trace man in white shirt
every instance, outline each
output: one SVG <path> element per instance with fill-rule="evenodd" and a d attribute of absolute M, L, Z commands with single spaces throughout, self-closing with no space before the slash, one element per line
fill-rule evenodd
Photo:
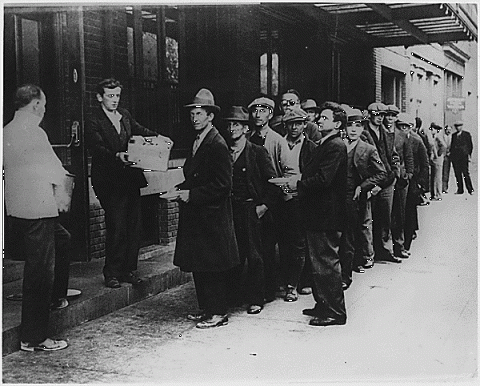
<path fill-rule="evenodd" d="M 17 237 L 21 237 L 24 248 L 25 267 L 24 271 L 22 309 L 20 332 L 21 350 L 28 351 L 53 351 L 66 348 L 68 344 L 63 340 L 53 340 L 47 337 L 51 299 L 54 283 L 55 253 L 55 232 L 58 227 L 57 219 L 60 212 L 67 208 L 58 206 L 54 194 L 55 189 L 62 185 L 67 172 L 54 152 L 43 129 L 39 127 L 46 110 L 46 97 L 40 87 L 33 85 L 25 85 L 18 88 L 15 96 L 16 112 L 12 121 L 4 127 L 5 208 L 11 230 Z"/>

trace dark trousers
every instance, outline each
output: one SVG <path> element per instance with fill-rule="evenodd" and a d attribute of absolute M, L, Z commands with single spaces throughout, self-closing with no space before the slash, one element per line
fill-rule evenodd
<path fill-rule="evenodd" d="M 404 233 L 405 239 L 404 246 L 406 250 L 410 249 L 414 234 L 419 229 L 418 214 L 417 205 L 422 202 L 421 196 L 422 192 L 417 183 L 416 178 L 413 178 L 410 182 L 408 190 L 405 208 L 405 222 Z"/>
<path fill-rule="evenodd" d="M 141 221 L 141 200 L 139 188 L 122 191 L 116 190 L 111 194 L 107 196 L 99 197 L 100 202 L 105 212 L 106 236 L 106 252 L 105 265 L 103 269 L 103 273 L 105 277 L 116 277 L 125 275 L 137 269 L 138 255 L 140 247 L 140 242 L 142 226 Z"/>
<path fill-rule="evenodd" d="M 463 193 L 464 190 L 463 181 L 465 181 L 466 188 L 468 192 L 474 191 L 469 172 L 469 164 L 468 157 L 462 157 L 464 158 L 452 160 L 455 175 L 457 184 L 457 191 Z"/>
<path fill-rule="evenodd" d="M 395 183 L 393 183 L 389 186 L 384 188 L 374 196 L 372 198 L 373 239 L 374 250 L 375 252 L 375 257 L 381 260 L 385 256 L 393 253 L 393 245 L 391 231 L 391 216 Z"/>
<path fill-rule="evenodd" d="M 55 225 L 55 257 L 54 280 L 52 292 L 52 301 L 56 301 L 62 298 L 66 298 L 67 296 L 69 277 L 70 256 L 69 252 L 70 248 L 71 235 L 60 223 L 56 222 Z"/>
<path fill-rule="evenodd" d="M 278 287 L 277 276 L 277 268 L 278 266 L 276 258 L 276 247 L 279 237 L 279 226 L 280 212 L 282 207 L 281 203 L 279 208 L 271 209 L 267 212 L 262 220 L 262 232 L 261 232 L 263 247 L 262 245 L 264 266 L 265 288 L 265 299 L 270 301 L 275 299 L 276 291 Z"/>
<path fill-rule="evenodd" d="M 242 274 L 247 263 L 247 270 L 245 279 L 246 297 L 246 301 L 250 304 L 263 305 L 265 296 L 265 281 L 261 231 L 262 227 L 261 223 L 263 218 L 259 219 L 256 213 L 256 206 L 253 201 L 247 202 L 237 202 L 233 201 L 233 218 L 236 238 L 239 251 L 240 265 L 230 271 L 229 288 L 229 302 L 234 305 L 240 303 Z"/>
<path fill-rule="evenodd" d="M 283 203 L 283 209 L 279 214 L 279 249 L 280 261 L 283 283 L 289 286 L 298 287 L 301 275 L 305 265 L 306 247 L 306 241 L 305 230 L 303 229 L 302 218 L 300 211 L 299 202 L 297 196 Z"/>
<path fill-rule="evenodd" d="M 193 272 L 193 275 L 199 308 L 209 315 L 225 315 L 228 309 L 227 302 L 227 280 L 228 274 L 225 270 L 221 272 Z"/>
<path fill-rule="evenodd" d="M 408 185 L 408 181 L 406 187 L 400 187 L 396 186 L 394 190 L 393 204 L 392 211 L 392 232 L 393 244 L 394 252 L 399 252 L 405 250 L 404 244 L 405 242 L 405 236 L 404 232 L 405 224 L 405 214 L 406 202 L 409 183 Z"/>
<path fill-rule="evenodd" d="M 346 199 L 347 216 L 346 227 L 342 234 L 340 241 L 339 254 L 341 265 L 342 277 L 342 281 L 349 285 L 352 283 L 352 274 L 355 257 L 355 246 L 357 242 L 358 236 L 357 236 L 360 231 L 358 222 L 359 216 L 358 201 L 354 201 L 351 196 Z"/>
<path fill-rule="evenodd" d="M 55 255 L 55 228 L 56 218 L 34 219 L 35 220 L 10 217 L 12 232 L 22 243 L 25 261 L 22 293 L 23 291 L 20 337 L 21 341 L 33 343 L 40 343 L 48 337 L 48 329 L 51 298 L 54 279 Z"/>
<path fill-rule="evenodd" d="M 338 318 L 346 318 L 346 313 L 344 295 L 342 288 L 342 279 L 340 259 L 338 254 L 341 235 L 341 232 L 335 231 L 320 231 L 306 230 L 306 237 L 312 269 L 313 291 L 313 295 L 316 302 L 315 308 L 319 316 L 324 316 Z"/>
<path fill-rule="evenodd" d="M 442 169 L 442 192 L 448 192 L 449 179 L 451 166 L 451 161 L 449 156 L 445 155 L 444 157 Z"/>

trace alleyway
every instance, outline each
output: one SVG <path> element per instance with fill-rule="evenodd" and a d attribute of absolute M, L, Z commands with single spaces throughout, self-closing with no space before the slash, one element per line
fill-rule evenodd
<path fill-rule="evenodd" d="M 70 347 L 63 351 L 51 353 L 14 353 L 3 358 L 3 383 L 95 383 L 154 382 L 158 384 L 175 383 L 208 383 L 231 384 L 236 381 L 249 385 L 254 383 L 291 384 L 326 382 L 446 381 L 453 382 L 475 380 L 478 376 L 477 351 L 477 195 L 454 195 L 453 184 L 442 202 L 432 202 L 428 207 L 420 207 L 421 230 L 412 247 L 412 257 L 399 264 L 378 264 L 364 274 L 355 274 L 354 281 L 346 296 L 348 320 L 346 326 L 311 327 L 301 310 L 313 306 L 312 296 L 301 296 L 298 302 L 286 303 L 280 298 L 266 306 L 261 315 L 247 315 L 241 308 L 232 313 L 228 326 L 206 331 L 195 329 L 193 324 L 185 319 L 186 313 L 196 308 L 194 285 L 189 283 L 65 332 L 61 336 L 69 340 Z"/>

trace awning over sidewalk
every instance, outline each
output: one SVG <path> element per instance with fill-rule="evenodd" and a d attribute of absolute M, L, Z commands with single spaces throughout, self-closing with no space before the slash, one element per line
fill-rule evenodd
<path fill-rule="evenodd" d="M 342 41 L 353 42 L 357 41 L 376 47 L 396 46 L 400 45 L 409 46 L 419 44 L 442 43 L 450 41 L 477 40 L 477 11 L 476 4 L 439 3 L 317 3 L 315 4 L 295 4 L 296 9 L 322 23 L 328 25 L 333 32 L 332 37 Z"/>

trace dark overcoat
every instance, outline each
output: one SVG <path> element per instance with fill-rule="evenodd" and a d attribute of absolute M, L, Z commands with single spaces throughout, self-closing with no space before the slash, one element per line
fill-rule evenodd
<path fill-rule="evenodd" d="M 127 110 L 120 108 L 117 110 L 122 116 L 120 123 L 122 127 L 125 131 L 124 135 L 119 135 L 116 129 L 101 107 L 97 107 L 86 121 L 85 134 L 86 144 L 92 156 L 92 162 L 91 175 L 92 183 L 95 193 L 100 197 L 108 196 L 110 192 L 121 190 L 132 189 L 138 189 L 147 185 L 142 169 L 125 166 L 121 160 L 116 157 L 116 153 L 127 151 L 128 142 L 132 135 L 151 136 L 155 136 L 158 134 L 141 125 L 135 120 Z"/>
<path fill-rule="evenodd" d="M 455 132 L 452 136 L 452 140 L 450 150 L 450 159 L 453 161 L 458 161 L 467 160 L 472 153 L 473 149 L 473 144 L 471 134 L 467 131 L 462 130 L 461 134 L 459 136 L 459 132 Z"/>
<path fill-rule="evenodd" d="M 304 166 L 301 179 L 297 185 L 299 196 L 301 211 L 306 229 L 316 231 L 325 231 L 329 230 L 342 231 L 345 225 L 346 209 L 346 192 L 347 158 L 346 146 L 340 136 L 340 134 L 335 134 L 328 138 L 314 149 L 311 160 Z"/>
<path fill-rule="evenodd" d="M 229 270 L 240 263 L 234 230 L 231 200 L 232 178 L 232 162 L 230 152 L 225 141 L 216 128 L 212 128 L 207 134 L 194 155 L 187 158 L 183 170 L 185 181 L 176 186 L 180 189 L 190 191 L 189 199 L 187 203 L 180 202 L 179 222 L 173 263 L 185 272 L 219 272 Z"/>

